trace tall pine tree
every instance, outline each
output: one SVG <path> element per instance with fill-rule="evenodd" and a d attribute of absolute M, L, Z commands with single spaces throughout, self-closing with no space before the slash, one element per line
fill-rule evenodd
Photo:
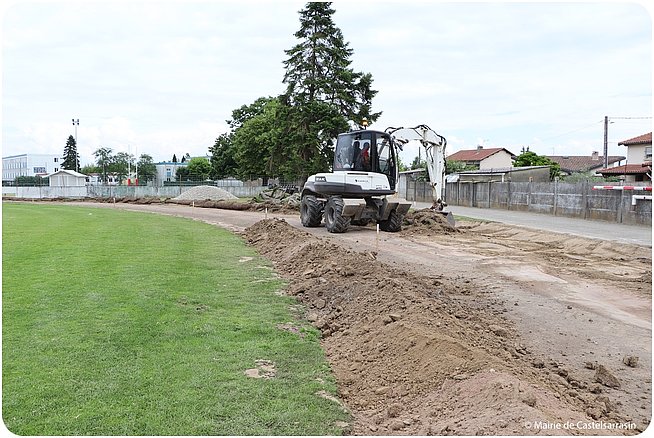
<path fill-rule="evenodd" d="M 68 138 L 64 151 L 63 156 L 63 161 L 61 167 L 63 169 L 78 171 L 80 167 L 79 155 L 77 151 L 77 147 L 75 138 L 71 134 Z"/>
<path fill-rule="evenodd" d="M 292 49 L 284 51 L 288 57 L 284 64 L 286 71 L 282 82 L 288 86 L 285 93 L 286 102 L 293 106 L 300 106 L 317 102 L 323 102 L 335 107 L 342 116 L 359 124 L 364 117 L 373 123 L 382 113 L 371 113 L 372 100 L 378 91 L 372 90 L 372 75 L 368 73 L 356 72 L 350 67 L 353 51 L 345 41 L 342 32 L 334 23 L 332 17 L 335 12 L 331 7 L 331 2 L 310 2 L 300 13 L 300 30 L 294 34 L 299 41 Z"/>
<path fill-rule="evenodd" d="M 365 117 L 372 123 L 382 114 L 371 112 L 372 100 L 378 91 L 372 90 L 372 75 L 354 71 L 350 66 L 353 51 L 345 41 L 341 30 L 335 25 L 332 17 L 335 11 L 329 2 L 310 2 L 300 13 L 300 30 L 294 34 L 299 41 L 292 49 L 285 51 L 288 57 L 284 64 L 286 71 L 282 82 L 287 85 L 285 94 L 281 97 L 281 101 L 288 106 L 288 116 L 287 135 L 296 149 L 291 155 L 296 157 L 296 172 L 303 181 L 310 174 L 320 171 L 327 171 L 333 156 L 332 141 L 341 132 L 347 130 L 349 120 L 359 125 Z"/>

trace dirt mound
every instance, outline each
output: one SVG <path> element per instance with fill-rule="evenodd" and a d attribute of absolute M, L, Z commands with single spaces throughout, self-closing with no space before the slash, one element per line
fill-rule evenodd
<path fill-rule="evenodd" d="M 174 198 L 164 201 L 166 202 L 181 205 L 186 205 L 201 208 L 213 208 L 229 210 L 244 211 L 257 211 L 262 212 L 267 211 L 271 213 L 286 214 L 297 214 L 298 210 L 295 208 L 286 204 L 278 204 L 266 202 L 261 203 L 252 201 L 245 202 L 241 202 L 229 200 L 188 200 L 190 199 L 179 200 Z"/>
<path fill-rule="evenodd" d="M 449 224 L 443 214 L 430 209 L 423 209 L 415 211 L 410 211 L 405 215 L 403 223 L 403 234 L 451 234 L 460 232 L 457 228 Z"/>
<path fill-rule="evenodd" d="M 202 186 L 197 186 L 185 191 L 173 199 L 178 201 L 183 200 L 200 201 L 207 200 L 211 200 L 215 201 L 229 199 L 237 199 L 237 197 L 225 190 L 217 187 L 204 185 Z"/>
<path fill-rule="evenodd" d="M 273 261 L 278 271 L 289 280 L 287 293 L 297 297 L 307 308 L 307 319 L 322 332 L 324 346 L 339 384 L 340 395 L 355 417 L 353 434 L 490 434 L 501 435 L 538 433 L 525 425 L 533 421 L 554 422 L 589 421 L 590 409 L 597 418 L 620 418 L 614 409 L 596 409 L 596 394 L 589 392 L 590 384 L 577 377 L 567 380 L 556 363 L 532 355 L 518 340 L 514 327 L 500 316 L 501 312 L 484 299 L 474 300 L 474 306 L 456 298 L 466 286 L 417 275 L 379 262 L 374 252 L 357 252 L 345 249 L 292 227 L 282 220 L 272 219 L 258 222 L 245 230 L 244 235 L 248 242 Z"/>

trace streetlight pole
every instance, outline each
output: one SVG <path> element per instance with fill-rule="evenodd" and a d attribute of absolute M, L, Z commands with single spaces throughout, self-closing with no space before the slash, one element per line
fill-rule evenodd
<path fill-rule="evenodd" d="M 73 118 L 72 121 L 72 123 L 75 127 L 75 148 L 76 154 L 77 156 L 75 157 L 76 163 L 76 172 L 80 171 L 79 170 L 78 165 L 78 155 L 79 155 L 77 151 L 77 126 L 79 126 L 79 119 L 77 119 L 77 120 Z"/>
<path fill-rule="evenodd" d="M 609 117 L 605 115 L 604 122 L 604 151 L 603 149 L 604 157 L 604 169 L 608 168 L 608 131 Z"/>

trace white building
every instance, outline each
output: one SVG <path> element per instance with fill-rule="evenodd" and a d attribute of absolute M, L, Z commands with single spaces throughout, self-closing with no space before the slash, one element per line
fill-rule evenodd
<path fill-rule="evenodd" d="M 506 168 L 513 167 L 514 154 L 504 148 L 492 148 L 486 149 L 479 145 L 476 149 L 470 150 L 461 150 L 447 157 L 446 160 L 451 161 L 457 161 L 462 162 L 468 165 L 474 166 L 481 170 L 497 168 Z"/>
<path fill-rule="evenodd" d="M 25 154 L 3 157 L 2 160 L 2 181 L 14 181 L 16 177 L 23 176 L 45 176 L 60 170 L 60 165 L 63 160 L 59 155 L 47 154 L 33 154 L 29 153 Z"/>
<path fill-rule="evenodd" d="M 161 186 L 165 182 L 176 182 L 176 172 L 178 168 L 183 167 L 188 165 L 188 160 L 183 163 L 179 162 L 163 162 L 155 163 L 156 169 L 156 180 L 157 184 Z"/>
<path fill-rule="evenodd" d="M 85 187 L 87 180 L 87 176 L 72 170 L 67 170 L 59 170 L 52 174 L 48 175 L 49 179 L 49 187 Z"/>

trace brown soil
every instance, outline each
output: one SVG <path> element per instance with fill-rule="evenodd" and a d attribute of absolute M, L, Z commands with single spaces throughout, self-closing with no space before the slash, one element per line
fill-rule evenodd
<path fill-rule="evenodd" d="M 297 214 L 282 216 L 285 220 L 264 220 L 266 213 L 173 205 L 95 204 L 99 206 L 190 217 L 243 233 L 245 238 L 272 261 L 289 283 L 286 293 L 296 296 L 306 308 L 305 317 L 322 331 L 324 348 L 337 378 L 341 397 L 355 418 L 350 433 L 367 435 L 486 434 L 503 435 L 634 434 L 645 429 L 651 420 L 651 248 L 548 232 L 496 223 L 460 222 L 454 232 L 430 214 L 412 216 L 401 233 L 376 233 L 374 227 L 353 227 L 345 234 L 329 234 L 324 227 L 302 228 Z M 606 429 L 624 423 L 635 426 L 630 429 Z M 293 323 L 279 329 L 292 331 Z"/>
<path fill-rule="evenodd" d="M 274 261 L 277 270 L 289 280 L 288 294 L 295 296 L 307 307 L 307 317 L 323 333 L 323 344 L 339 383 L 341 396 L 356 419 L 351 433 L 388 435 L 475 434 L 529 434 L 531 425 L 537 422 L 552 423 L 601 421 L 622 423 L 628 421 L 610 399 L 594 393 L 593 381 L 577 375 L 573 376 L 557 362 L 532 354 L 527 347 L 519 343 L 515 325 L 500 315 L 488 300 L 465 302 L 452 298 L 463 292 L 456 284 L 404 271 L 378 261 L 374 252 L 354 252 L 294 228 L 283 220 L 272 219 L 259 222 L 246 229 L 244 234 L 250 244 Z M 562 434 L 560 430 L 540 430 L 539 433 Z"/>

